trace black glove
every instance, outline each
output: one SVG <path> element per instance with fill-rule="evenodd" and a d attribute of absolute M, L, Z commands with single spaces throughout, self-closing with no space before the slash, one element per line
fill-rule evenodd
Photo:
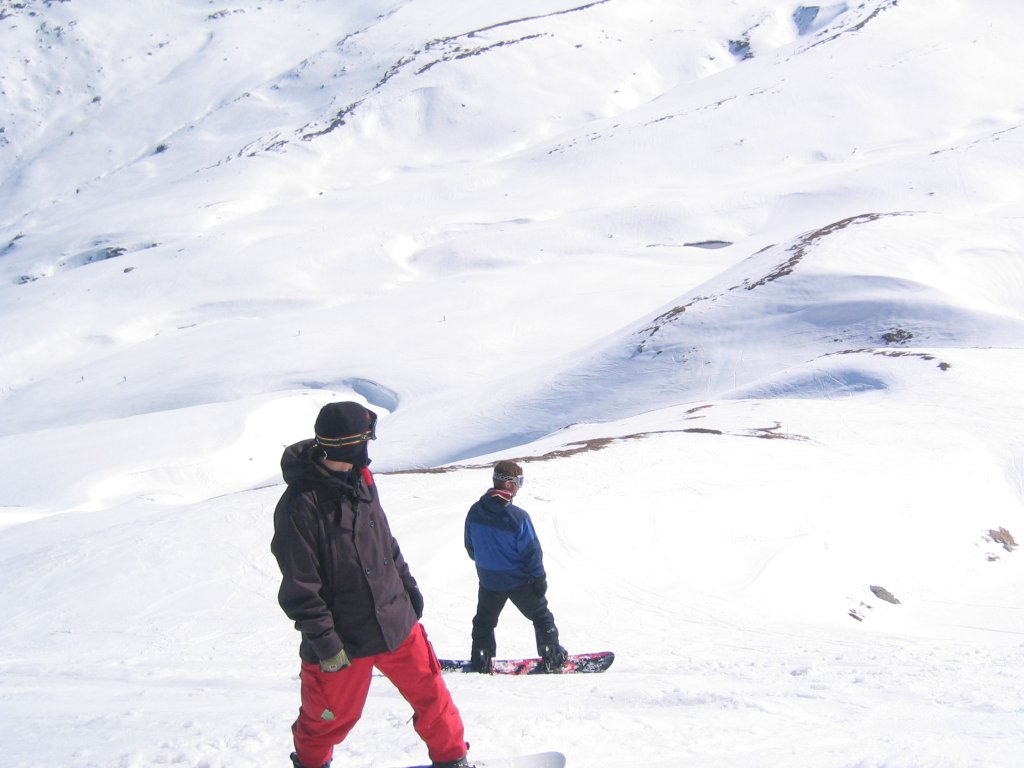
<path fill-rule="evenodd" d="M 540 597 L 545 597 L 548 586 L 545 577 L 534 578 L 531 582 L 535 593 Z"/>
<path fill-rule="evenodd" d="M 424 606 L 424 599 L 420 590 L 416 587 L 412 587 L 407 590 L 409 598 L 417 618 L 418 619 L 422 618 Z"/>

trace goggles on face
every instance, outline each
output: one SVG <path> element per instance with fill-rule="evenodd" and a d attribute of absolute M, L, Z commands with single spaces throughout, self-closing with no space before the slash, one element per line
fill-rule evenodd
<path fill-rule="evenodd" d="M 522 488 L 524 483 L 524 476 L 522 475 L 515 476 L 505 475 L 495 473 L 493 476 L 493 481 L 498 482 L 509 481 L 515 483 L 520 488 Z"/>

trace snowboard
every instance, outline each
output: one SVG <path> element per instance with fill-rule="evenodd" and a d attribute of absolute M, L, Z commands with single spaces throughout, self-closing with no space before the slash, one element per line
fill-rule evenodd
<path fill-rule="evenodd" d="M 604 652 L 570 654 L 565 664 L 558 670 L 549 674 L 592 673 L 604 672 L 610 667 L 615 657 L 614 652 Z M 529 658 L 525 659 L 493 659 L 491 674 L 513 675 L 548 674 L 540 658 Z M 462 660 L 440 659 L 442 673 L 453 672 L 473 673 L 470 660 Z"/>
<path fill-rule="evenodd" d="M 557 752 L 542 752 L 533 754 L 505 757 L 476 759 L 470 756 L 469 763 L 476 768 L 564 768 L 566 761 L 564 754 Z M 410 766 L 409 768 L 430 768 L 430 765 Z"/>

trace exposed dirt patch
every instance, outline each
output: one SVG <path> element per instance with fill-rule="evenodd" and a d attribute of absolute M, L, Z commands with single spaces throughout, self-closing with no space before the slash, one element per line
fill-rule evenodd
<path fill-rule="evenodd" d="M 1007 552 L 1011 552 L 1018 546 L 1013 536 L 1006 528 L 1000 527 L 1001 528 L 989 530 L 987 538 L 991 542 L 1000 544 Z"/>
<path fill-rule="evenodd" d="M 870 348 L 862 348 L 858 349 L 852 349 L 829 353 L 825 355 L 867 354 L 896 358 L 901 357 L 906 357 L 919 358 L 925 361 L 934 361 L 938 359 L 936 356 L 928 353 L 916 352 L 905 350 L 894 350 Z M 953 364 L 940 360 L 937 366 L 940 370 L 945 371 L 951 368 Z"/>
<path fill-rule="evenodd" d="M 773 426 L 734 432 L 698 427 L 670 430 L 661 430 L 637 433 L 616 437 L 597 438 L 569 443 L 565 447 L 537 456 L 512 457 L 510 460 L 523 464 L 536 463 L 567 457 L 582 453 L 602 450 L 613 444 L 633 440 L 638 440 L 657 435 L 682 433 L 745 437 L 807 441 L 807 437 L 791 433 L 781 432 L 782 425 L 777 423 Z M 444 473 L 467 469 L 479 469 L 491 467 L 492 463 L 473 463 L 394 471 L 380 474 L 388 475 Z M 709 406 L 701 406 L 698 410 Z"/>
<path fill-rule="evenodd" d="M 893 604 L 900 604 L 900 600 L 896 598 L 893 594 L 883 587 L 875 585 L 870 586 L 870 590 L 874 595 L 880 599 Z"/>
<path fill-rule="evenodd" d="M 814 42 L 807 46 L 806 50 L 832 41 L 845 34 L 858 32 L 882 13 L 897 6 L 900 0 L 885 0 L 868 15 L 856 23 L 848 27 L 841 27 L 835 33 Z"/>
<path fill-rule="evenodd" d="M 741 288 L 752 290 L 792 273 L 795 268 L 806 255 L 808 251 L 816 242 L 848 227 L 874 221 L 885 216 L 904 215 L 895 213 L 886 214 L 876 213 L 868 213 L 854 216 L 841 220 L 804 235 L 793 245 L 786 250 L 791 256 L 766 275 L 755 281 L 746 280 L 741 284 L 729 290 Z"/>
<path fill-rule="evenodd" d="M 784 252 L 786 258 L 760 277 L 746 279 L 718 295 L 698 296 L 685 303 L 672 308 L 653 319 L 649 325 L 636 332 L 645 338 L 636 349 L 637 354 L 646 351 L 646 340 L 658 333 L 662 328 L 671 323 L 693 306 L 702 302 L 715 301 L 732 291 L 741 290 L 755 290 L 793 273 L 812 247 L 819 241 L 851 226 L 872 222 L 884 217 L 908 215 L 900 212 L 893 213 L 867 213 L 849 217 L 803 235 Z M 772 246 L 767 246 L 752 256 L 756 256 L 769 250 Z"/>
<path fill-rule="evenodd" d="M 465 43 L 484 33 L 541 19 L 584 11 L 611 1 L 607 0 L 595 0 L 588 3 L 562 10 L 504 21 L 452 36 L 431 40 L 407 56 L 398 59 L 372 87 L 360 98 L 340 109 L 323 128 L 310 130 L 308 126 L 300 131 L 301 140 L 309 141 L 329 133 L 344 125 L 362 103 L 373 93 L 384 87 L 388 81 L 411 65 L 419 63 L 413 74 L 421 75 L 440 63 L 460 60 L 484 54 L 494 50 L 546 36 L 541 33 L 528 34 L 483 45 L 466 45 Z"/>

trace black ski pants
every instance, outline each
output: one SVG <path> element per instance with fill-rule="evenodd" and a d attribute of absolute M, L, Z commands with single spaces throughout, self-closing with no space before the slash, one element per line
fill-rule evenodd
<path fill-rule="evenodd" d="M 503 591 L 493 591 L 480 587 L 478 591 L 478 601 L 476 614 L 473 620 L 472 639 L 472 648 L 474 653 L 481 649 L 486 650 L 492 657 L 496 655 L 496 643 L 495 630 L 501 612 L 509 600 L 529 620 L 533 623 L 538 654 L 543 656 L 543 646 L 547 644 L 557 645 L 559 640 L 554 618 L 548 607 L 546 595 L 546 582 L 541 578 L 511 590 Z"/>

